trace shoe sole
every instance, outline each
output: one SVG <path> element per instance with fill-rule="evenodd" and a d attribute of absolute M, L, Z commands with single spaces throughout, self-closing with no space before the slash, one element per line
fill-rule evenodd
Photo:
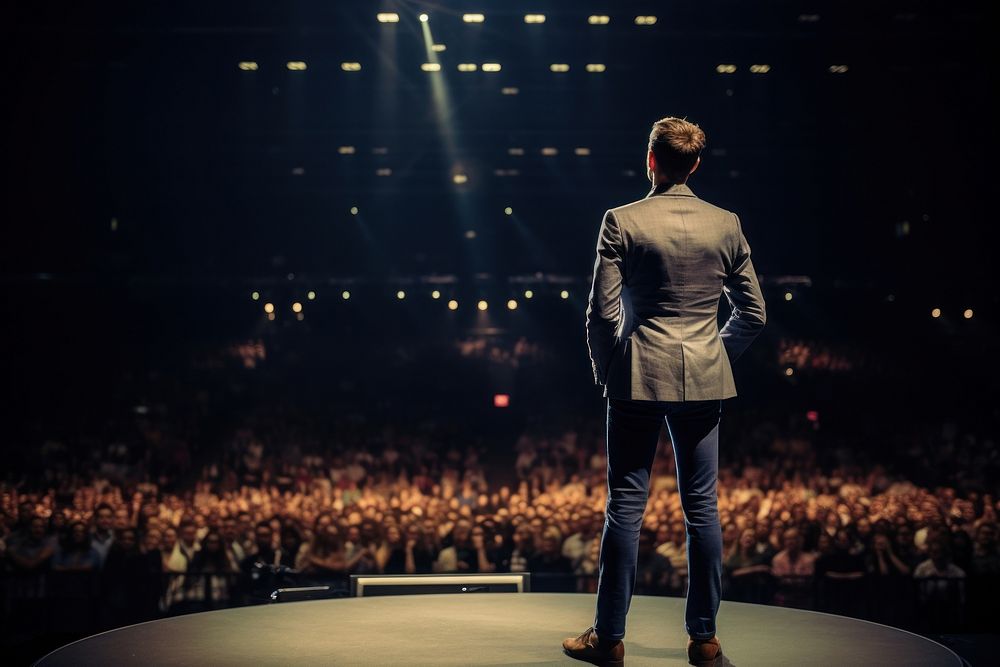
<path fill-rule="evenodd" d="M 580 661 L 598 665 L 598 667 L 624 667 L 624 659 L 618 660 L 610 660 L 599 662 L 594 662 L 588 659 L 575 655 L 567 649 L 564 648 L 563 651 L 567 656 Z"/>

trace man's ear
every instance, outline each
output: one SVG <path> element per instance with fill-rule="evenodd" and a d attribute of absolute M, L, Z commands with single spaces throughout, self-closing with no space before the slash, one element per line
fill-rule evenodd
<path fill-rule="evenodd" d="M 700 164 L 700 155 L 699 155 L 694 165 L 689 173 L 689 175 L 694 173 L 697 169 Z"/>
<path fill-rule="evenodd" d="M 652 150 L 649 150 L 647 156 L 647 167 L 655 172 L 656 168 L 655 156 Z"/>

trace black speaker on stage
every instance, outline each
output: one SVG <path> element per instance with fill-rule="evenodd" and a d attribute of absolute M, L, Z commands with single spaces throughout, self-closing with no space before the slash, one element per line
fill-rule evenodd
<path fill-rule="evenodd" d="M 368 597 L 372 596 L 451 593 L 465 593 L 530 592 L 530 572 L 513 572 L 512 573 L 452 574 L 437 574 L 393 575 L 373 574 L 351 575 L 351 597 Z"/>

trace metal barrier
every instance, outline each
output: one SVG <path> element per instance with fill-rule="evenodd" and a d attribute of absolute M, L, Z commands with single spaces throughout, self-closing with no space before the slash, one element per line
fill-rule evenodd
<path fill-rule="evenodd" d="M 81 636 L 128 624 L 180 614 L 271 602 L 271 592 L 283 587 L 331 586 L 331 597 L 350 594 L 347 576 L 330 578 L 308 575 L 286 568 L 269 568 L 254 572 L 203 572 L 134 574 L 111 578 L 99 572 L 0 573 L 0 641 L 47 633 Z M 1000 598 L 1000 576 L 971 576 L 966 579 L 862 576 L 856 578 L 818 577 L 775 577 L 764 571 L 724 578 L 723 599 L 817 610 L 871 620 L 923 633 L 972 632 L 987 630 Z M 597 575 L 531 573 L 531 592 L 572 592 L 592 594 L 597 590 Z M 684 596 L 687 583 L 684 577 L 674 577 L 670 582 L 651 584 L 637 582 L 635 594 Z"/>

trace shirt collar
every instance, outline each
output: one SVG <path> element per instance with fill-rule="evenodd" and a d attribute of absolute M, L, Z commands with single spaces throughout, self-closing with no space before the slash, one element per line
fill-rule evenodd
<path fill-rule="evenodd" d="M 687 184 L 681 183 L 669 183 L 665 182 L 659 184 L 650 190 L 645 198 L 662 195 L 673 196 L 683 196 L 694 197 L 696 196 Z"/>

